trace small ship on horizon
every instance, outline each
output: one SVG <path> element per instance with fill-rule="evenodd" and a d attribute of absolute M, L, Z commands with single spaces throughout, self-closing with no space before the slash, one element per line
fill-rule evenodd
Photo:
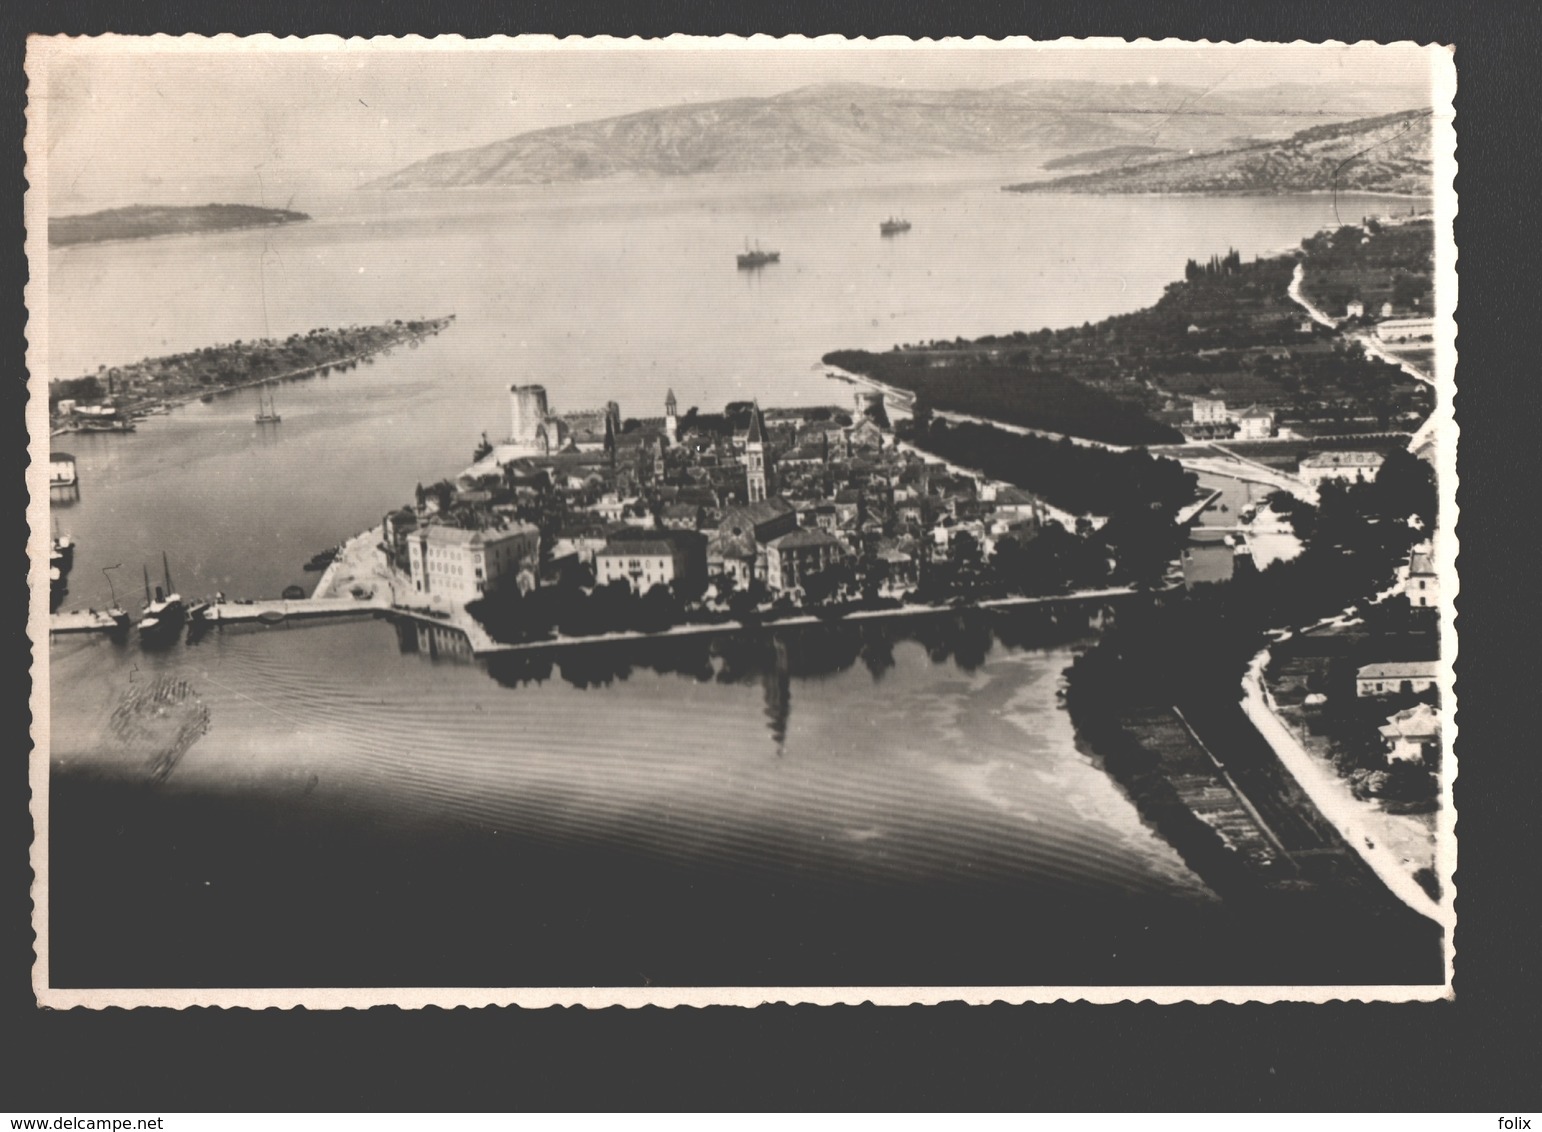
<path fill-rule="evenodd" d="M 759 268 L 769 263 L 779 263 L 780 253 L 776 251 L 762 251 L 757 241 L 754 248 L 750 249 L 747 242 L 745 252 L 737 255 L 737 265 L 739 269 L 754 269 Z"/>
<path fill-rule="evenodd" d="M 909 231 L 912 226 L 908 220 L 892 217 L 880 223 L 880 231 L 882 236 L 888 236 Z"/>

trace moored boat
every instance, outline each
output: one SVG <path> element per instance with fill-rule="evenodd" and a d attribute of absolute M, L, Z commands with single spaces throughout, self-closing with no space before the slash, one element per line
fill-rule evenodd
<path fill-rule="evenodd" d="M 140 641 L 146 644 L 164 644 L 176 639 L 186 621 L 187 612 L 180 595 L 172 590 L 167 560 L 163 551 L 164 588 L 156 585 L 152 590 L 146 567 L 145 572 L 146 600 L 138 626 Z"/>
<path fill-rule="evenodd" d="M 258 391 L 259 403 L 258 412 L 254 418 L 255 423 L 261 424 L 280 423 L 281 418 L 277 413 L 271 392 L 269 393 L 265 402 L 260 386 Z"/>

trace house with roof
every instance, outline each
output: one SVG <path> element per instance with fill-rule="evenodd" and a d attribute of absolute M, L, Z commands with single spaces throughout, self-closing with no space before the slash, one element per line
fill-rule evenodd
<path fill-rule="evenodd" d="M 763 560 L 764 552 L 752 535 L 741 530 L 728 530 L 721 527 L 708 534 L 706 557 L 709 576 L 727 575 L 739 589 L 746 589 L 752 581 L 764 574 Z"/>
<path fill-rule="evenodd" d="M 1358 668 L 1356 675 L 1356 694 L 1360 699 L 1428 691 L 1436 688 L 1438 677 L 1438 664 L 1435 660 L 1375 663 Z"/>
<path fill-rule="evenodd" d="M 609 542 L 609 534 L 605 523 L 599 522 L 573 522 L 561 529 L 553 541 L 550 554 L 556 559 L 572 554 L 578 562 L 592 566 L 596 555 Z"/>
<path fill-rule="evenodd" d="M 894 586 L 915 584 L 918 577 L 918 567 L 914 553 L 906 550 L 897 544 L 881 547 L 875 554 L 875 558 L 883 564 L 884 575 L 886 583 Z"/>
<path fill-rule="evenodd" d="M 1213 425 L 1227 423 L 1231 418 L 1224 400 L 1201 398 L 1196 398 L 1191 404 L 1192 423 L 1199 425 Z"/>
<path fill-rule="evenodd" d="M 1298 472 L 1301 479 L 1311 486 L 1318 486 L 1332 479 L 1350 483 L 1368 482 L 1374 480 L 1385 459 L 1383 453 L 1362 451 L 1331 451 L 1310 454 L 1301 461 Z"/>
<path fill-rule="evenodd" d="M 1432 341 L 1434 332 L 1434 318 L 1421 318 L 1387 319 L 1377 324 L 1374 332 L 1378 340 L 1385 342 L 1403 343 Z"/>
<path fill-rule="evenodd" d="M 645 594 L 655 585 L 688 586 L 705 582 L 707 538 L 695 531 L 633 529 L 612 532 L 604 548 L 595 555 L 596 580 L 600 585 L 624 579 L 635 594 Z"/>
<path fill-rule="evenodd" d="M 780 497 L 775 497 L 726 509 L 719 524 L 720 530 L 736 534 L 748 534 L 759 544 L 763 545 L 779 535 L 794 531 L 798 526 L 797 510 L 788 501 Z"/>
<path fill-rule="evenodd" d="M 1250 440 L 1267 439 L 1273 436 L 1275 431 L 1275 417 L 1272 411 L 1257 405 L 1253 405 L 1236 413 L 1233 418 L 1237 427 L 1236 438 L 1240 440 Z"/>
<path fill-rule="evenodd" d="M 1429 550 L 1419 549 L 1411 552 L 1407 577 L 1402 586 L 1402 591 L 1408 598 L 1411 605 L 1417 608 L 1439 608 L 1438 578 L 1435 569 L 1433 555 Z"/>
<path fill-rule="evenodd" d="M 1440 732 L 1438 712 L 1431 705 L 1422 703 L 1391 715 L 1379 731 L 1386 745 L 1388 762 L 1428 763 L 1438 751 Z"/>
<path fill-rule="evenodd" d="M 416 594 L 431 598 L 438 597 L 462 604 L 493 594 L 512 584 L 517 584 L 523 593 L 534 587 L 538 578 L 540 531 L 534 524 L 518 523 L 501 529 L 469 530 L 437 523 L 418 528 L 406 535 L 410 573 Z"/>
<path fill-rule="evenodd" d="M 845 548 L 838 538 L 826 531 L 817 529 L 799 529 L 775 538 L 766 544 L 766 581 L 772 591 L 785 593 L 798 590 L 806 578 L 823 571 L 845 556 Z"/>
<path fill-rule="evenodd" d="M 703 510 L 699 504 L 687 502 L 672 502 L 662 505 L 659 516 L 660 523 L 665 529 L 682 530 L 699 530 L 701 525 Z"/>

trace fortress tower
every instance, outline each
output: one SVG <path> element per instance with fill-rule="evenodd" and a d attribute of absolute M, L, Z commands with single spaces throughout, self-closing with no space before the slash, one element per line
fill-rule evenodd
<path fill-rule="evenodd" d="M 511 405 L 511 443 L 532 448 L 538 446 L 538 431 L 549 415 L 546 391 L 542 385 L 516 385 L 510 387 Z"/>
<path fill-rule="evenodd" d="M 862 424 L 863 419 L 869 419 L 881 429 L 888 429 L 888 411 L 884 406 L 884 391 L 877 389 L 857 389 L 856 398 L 856 412 L 851 419 L 851 424 Z"/>

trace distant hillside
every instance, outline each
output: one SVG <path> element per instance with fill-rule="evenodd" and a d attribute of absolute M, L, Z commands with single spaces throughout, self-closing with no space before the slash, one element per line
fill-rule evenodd
<path fill-rule="evenodd" d="M 1308 128 L 1279 141 L 1267 141 L 1205 154 L 1143 163 L 1135 166 L 1007 186 L 1010 191 L 1096 193 L 1228 193 L 1265 194 L 1329 190 L 1419 194 L 1431 192 L 1431 112 L 1414 110 L 1383 116 Z"/>
<path fill-rule="evenodd" d="M 1122 166 L 1173 153 L 1172 148 L 1136 145 L 1124 145 L 1104 148 L 1067 155 L 1042 163 L 1041 168 L 1048 170 L 1071 168 L 1082 168 L 1105 169 L 1116 166 Z"/>
<path fill-rule="evenodd" d="M 50 245 L 56 246 L 174 234 L 217 231 L 306 221 L 311 217 L 300 212 L 243 205 L 210 204 L 197 206 L 132 206 L 87 214 L 49 218 L 48 237 Z"/>
<path fill-rule="evenodd" d="M 987 89 L 932 91 L 845 84 L 817 85 L 766 98 L 748 98 L 659 108 L 618 117 L 532 131 L 481 147 L 437 154 L 372 183 L 371 188 L 414 189 L 784 170 L 1097 147 L 1217 148 L 1236 135 L 1282 137 L 1300 128 L 1303 121 L 1333 122 L 1362 113 L 1386 94 L 1354 92 L 1300 110 L 1305 101 L 1284 91 L 1215 93 L 1171 84 L 1026 81 Z"/>

